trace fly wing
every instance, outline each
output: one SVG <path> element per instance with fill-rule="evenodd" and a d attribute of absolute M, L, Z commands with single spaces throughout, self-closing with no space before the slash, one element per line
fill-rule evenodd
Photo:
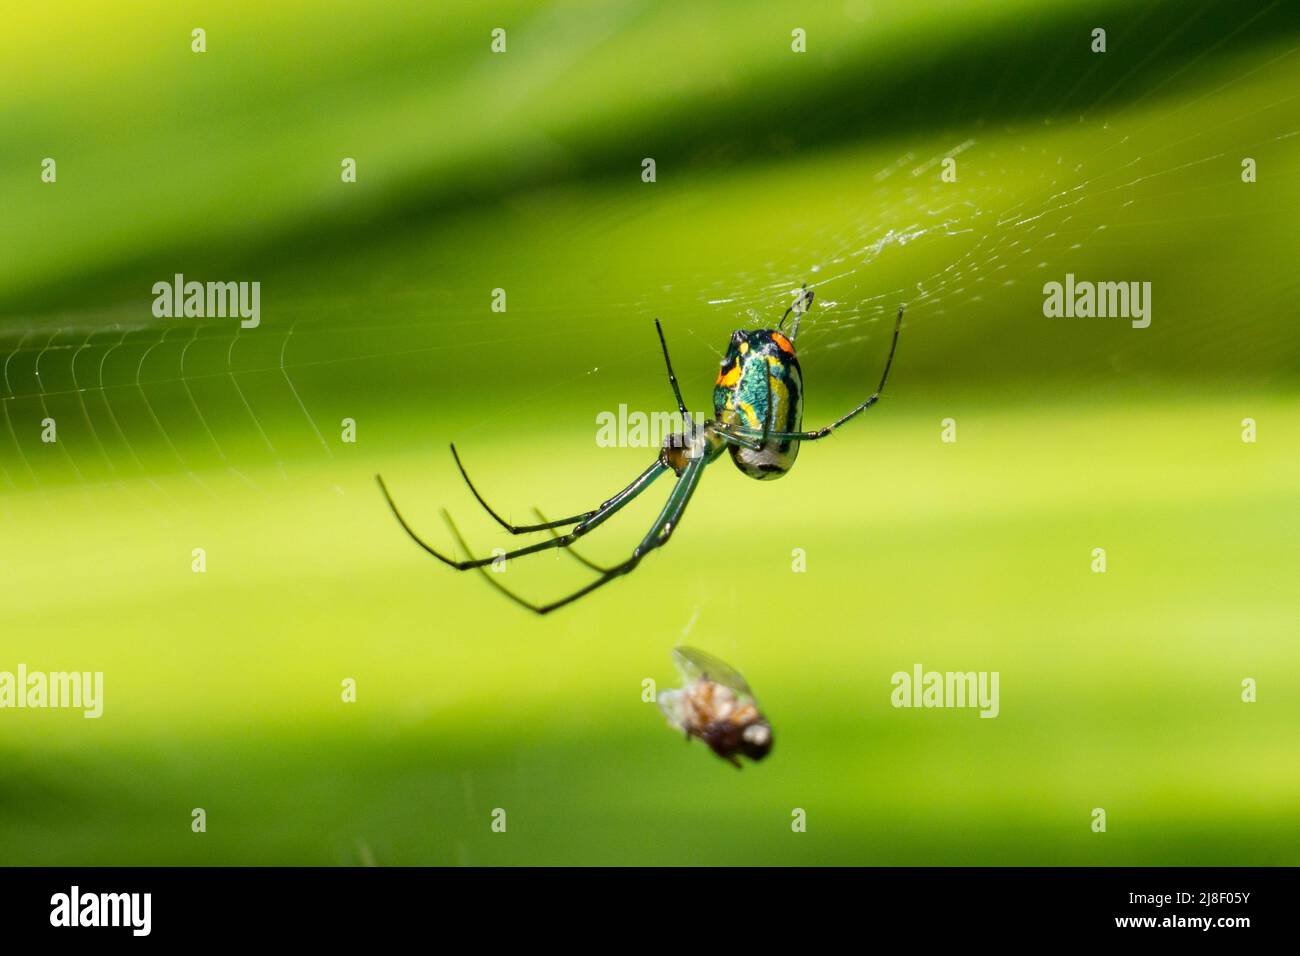
<path fill-rule="evenodd" d="M 729 688 L 738 695 L 753 699 L 754 695 L 744 678 L 729 665 L 717 658 L 699 649 L 682 646 L 673 649 L 673 659 L 683 677 L 689 680 L 705 679 Z"/>

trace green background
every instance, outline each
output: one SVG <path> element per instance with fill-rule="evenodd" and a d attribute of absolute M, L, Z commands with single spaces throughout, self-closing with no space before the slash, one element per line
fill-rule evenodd
<path fill-rule="evenodd" d="M 0 44 L 0 670 L 103 670 L 106 714 L 0 710 L 0 862 L 24 864 L 533 864 L 537 863 L 1294 864 L 1300 861 L 1300 661 L 1297 221 L 1300 204 L 1300 16 L 1285 3 L 847 3 L 400 3 L 46 4 L 9 7 Z M 881 405 L 802 456 L 780 483 L 748 481 L 724 460 L 707 473 L 677 536 L 629 577 L 543 620 L 418 552 L 389 515 L 371 477 L 381 471 L 413 523 L 450 550 L 438 509 L 449 507 L 479 554 L 510 543 L 464 489 L 445 446 L 454 439 L 487 498 L 516 519 L 592 508 L 649 464 L 653 449 L 596 447 L 597 413 L 670 407 L 652 319 L 662 318 L 688 404 L 706 411 L 718 357 L 732 328 L 771 325 L 804 280 L 819 297 L 799 336 L 812 428 L 864 399 L 878 377 L 895 308 L 908 306 L 893 377 Z M 681 639 L 725 657 L 748 677 L 777 731 L 772 757 L 739 773 L 674 735 L 641 695 L 643 679 L 675 684 L 668 652 Z M 914 666 L 1001 673 L 1001 716 L 890 707 L 890 675 Z M 153 318 L 151 285 L 180 271 L 190 279 L 262 282 L 262 324 Z M 1081 279 L 1152 282 L 1152 322 L 1044 318 L 1042 286 L 1071 272 Z M 557 553 L 511 563 L 502 581 L 538 600 L 589 581 L 582 566 Z M 631 551 L 669 489 L 666 479 L 584 545 L 584 554 L 613 562 Z M 507 29 L 507 53 L 489 51 L 493 27 Z M 1090 52 L 1092 28 L 1107 29 L 1107 53 Z M 342 158 L 356 158 L 358 182 L 340 182 Z M 208 811 L 207 833 L 190 832 L 193 807 Z M 190 52 L 192 28 L 207 30 L 207 53 Z M 1258 183 L 1241 182 L 1242 158 L 1257 160 Z M 489 831 L 493 808 L 507 810 L 507 833 Z M 1094 547 L 1108 551 L 1106 574 L 1089 570 Z M 57 183 L 40 182 L 43 158 L 57 160 Z M 1243 679 L 1258 681 L 1258 703 L 1240 701 Z M 807 53 L 791 53 L 791 29 L 806 30 Z M 357 703 L 339 701 L 344 678 L 357 680 Z M 191 573 L 194 547 L 207 550 L 207 573 Z M 657 182 L 641 182 L 642 158 L 657 160 Z M 58 442 L 40 442 L 45 417 L 57 420 Z M 1089 829 L 1095 807 L 1108 811 L 1106 834 Z M 357 421 L 357 443 L 340 441 L 342 419 Z"/>

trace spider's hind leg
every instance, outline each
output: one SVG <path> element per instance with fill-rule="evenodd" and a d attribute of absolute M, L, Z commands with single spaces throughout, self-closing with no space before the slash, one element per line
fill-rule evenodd
<path fill-rule="evenodd" d="M 494 564 L 499 560 L 525 556 L 554 548 L 567 547 L 583 535 L 603 523 L 638 495 L 669 467 L 658 459 L 629 485 L 594 511 L 565 534 L 486 558 L 461 560 L 447 556 L 422 539 L 402 514 L 388 490 L 381 476 L 376 475 L 376 479 L 392 513 L 411 539 L 425 551 L 443 563 L 462 571 Z M 450 518 L 444 510 L 444 516 L 450 524 Z"/>
<path fill-rule="evenodd" d="M 711 460 L 706 456 L 700 455 L 690 459 L 657 519 L 628 559 L 607 569 L 594 581 L 560 599 L 544 604 L 536 604 L 518 595 L 501 583 L 484 565 L 491 563 L 493 559 L 473 559 L 453 564 L 461 569 L 477 567 L 489 584 L 519 605 L 540 615 L 544 615 L 569 604 L 635 569 L 645 555 L 666 543 L 680 522 L 681 517 L 697 486 L 703 470 Z M 572 533 L 544 542 L 545 546 L 567 546 L 579 536 Z M 468 547 L 445 511 L 444 517 L 462 549 L 469 553 Z M 657 474 L 668 467 L 660 458 L 646 474 Z M 631 487 L 644 487 L 644 477 Z"/>
<path fill-rule="evenodd" d="M 563 550 L 584 566 L 598 573 L 604 574 L 609 573 L 611 569 L 607 566 L 598 564 L 590 560 L 578 552 L 576 548 L 571 546 Z M 560 535 L 539 508 L 534 507 L 533 510 L 536 515 L 549 529 L 552 536 L 558 538 Z"/>
<path fill-rule="evenodd" d="M 600 510 L 597 509 L 555 521 L 534 525 L 515 525 L 502 518 L 483 498 L 469 477 L 453 443 L 450 448 L 459 472 L 476 500 L 493 519 L 513 535 L 523 534 L 573 525 L 592 517 Z"/>

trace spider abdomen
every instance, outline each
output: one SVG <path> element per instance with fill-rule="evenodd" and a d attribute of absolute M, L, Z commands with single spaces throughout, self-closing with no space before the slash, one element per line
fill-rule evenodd
<path fill-rule="evenodd" d="M 758 449 L 750 449 L 732 446 L 730 452 L 734 463 L 745 475 L 758 480 L 772 480 L 782 477 L 793 465 L 798 453 L 799 444 L 796 440 L 781 445 L 775 442 L 768 442 Z"/>
<path fill-rule="evenodd" d="M 778 330 L 753 330 L 734 332 L 715 383 L 714 402 L 715 418 L 724 423 L 762 432 L 798 432 L 802 423 L 803 394 L 801 369 L 792 343 Z M 733 462 L 747 476 L 761 480 L 780 478 L 793 466 L 799 450 L 798 440 L 754 440 L 755 448 L 734 444 L 729 447 Z"/>

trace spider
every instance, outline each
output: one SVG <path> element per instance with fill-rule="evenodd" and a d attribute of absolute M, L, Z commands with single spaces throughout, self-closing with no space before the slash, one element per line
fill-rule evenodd
<path fill-rule="evenodd" d="M 490 584 L 521 606 L 542 616 L 575 601 L 634 569 L 648 553 L 664 545 L 675 531 L 706 467 L 728 450 L 735 465 L 748 477 L 763 480 L 778 479 L 792 468 L 802 442 L 822 439 L 878 401 L 891 367 L 901 327 L 904 307 L 899 306 L 891 345 L 876 392 L 832 423 L 813 431 L 802 431 L 803 379 L 794 346 L 800 318 L 811 306 L 815 294 L 804 286 L 775 329 L 734 330 L 717 376 L 714 391 L 714 418 L 696 426 L 685 405 L 672 366 L 661 324 L 655 321 L 670 384 L 686 429 L 665 439 L 656 460 L 632 482 L 592 510 L 550 522 L 537 510 L 540 523 L 516 526 L 500 516 L 479 493 L 464 468 L 453 443 L 451 451 L 457 467 L 474 497 L 493 519 L 514 536 L 550 530 L 551 538 L 491 557 L 475 558 L 445 509 L 441 514 L 469 559 L 463 561 L 446 556 L 424 541 L 402 516 L 380 475 L 375 476 L 388 504 L 403 529 L 422 548 L 443 563 L 458 570 L 479 569 Z M 495 562 L 570 546 L 616 514 L 666 472 L 673 471 L 677 481 L 657 519 L 626 561 L 607 567 L 591 562 L 571 550 L 573 557 L 600 574 L 592 583 L 547 604 L 534 604 L 505 587 L 484 569 Z M 784 324 L 793 311 L 795 317 L 790 336 L 783 334 Z"/>

